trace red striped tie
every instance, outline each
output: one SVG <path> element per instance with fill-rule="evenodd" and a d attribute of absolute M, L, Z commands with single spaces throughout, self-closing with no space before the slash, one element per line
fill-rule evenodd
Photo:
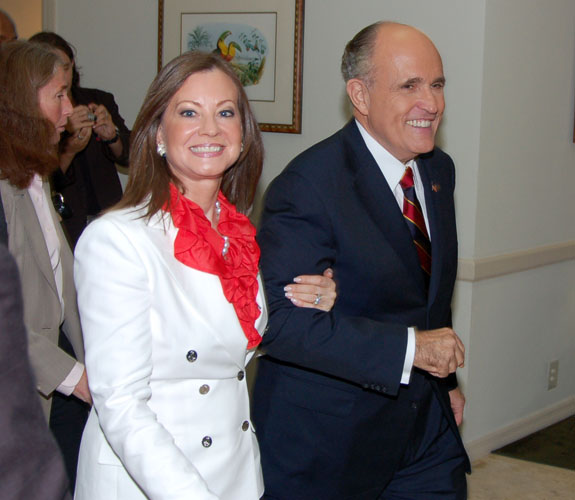
<path fill-rule="evenodd" d="M 431 273 L 431 246 L 421 206 L 418 200 L 415 192 L 413 174 L 411 167 L 407 167 L 401 180 L 400 184 L 404 192 L 403 215 L 410 230 L 419 258 L 421 267 L 424 272 L 427 287 Z"/>

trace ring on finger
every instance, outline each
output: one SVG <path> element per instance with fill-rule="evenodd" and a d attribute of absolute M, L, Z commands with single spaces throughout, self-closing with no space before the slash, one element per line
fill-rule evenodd
<path fill-rule="evenodd" d="M 84 136 L 81 136 L 79 133 L 77 136 L 78 141 L 79 140 L 83 140 Z"/>
<path fill-rule="evenodd" d="M 314 305 L 318 305 L 320 302 L 322 297 L 321 294 L 317 293 L 316 296 L 316 297 L 313 303 Z"/>

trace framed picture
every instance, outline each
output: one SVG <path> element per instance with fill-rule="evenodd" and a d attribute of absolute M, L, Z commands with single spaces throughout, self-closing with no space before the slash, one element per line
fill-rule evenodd
<path fill-rule="evenodd" d="M 267 132 L 301 133 L 302 75 L 304 0 L 213 0 L 209 2 L 202 0 L 159 0 L 158 27 L 158 70 L 168 61 L 189 50 L 211 51 L 219 54 L 231 64 L 241 80 L 261 130 Z"/>

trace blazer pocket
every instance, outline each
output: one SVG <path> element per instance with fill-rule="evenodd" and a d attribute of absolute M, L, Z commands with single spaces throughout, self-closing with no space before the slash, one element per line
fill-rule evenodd
<path fill-rule="evenodd" d="M 120 467 L 124 467 L 121 461 L 110 446 L 107 441 L 104 440 L 100 447 L 98 458 L 98 463 L 104 465 L 112 465 Z"/>
<path fill-rule="evenodd" d="M 355 393 L 342 389 L 316 382 L 309 379 L 302 379 L 288 375 L 283 378 L 284 391 L 283 391 L 285 400 L 294 405 L 320 413 L 340 417 L 348 416 L 351 412 L 356 399 Z"/>

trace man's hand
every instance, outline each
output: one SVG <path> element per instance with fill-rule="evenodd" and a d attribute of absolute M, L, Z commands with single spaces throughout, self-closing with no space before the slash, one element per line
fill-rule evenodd
<path fill-rule="evenodd" d="M 92 400 L 88 384 L 87 374 L 85 368 L 81 377 L 72 394 L 79 399 L 91 405 L 92 405 Z"/>
<path fill-rule="evenodd" d="M 414 366 L 428 372 L 432 375 L 443 378 L 450 374 L 455 372 L 457 368 L 464 366 L 465 347 L 459 338 L 453 330 L 449 328 L 440 328 L 440 329 L 421 331 L 416 330 L 415 334 L 416 342 Z"/>
<path fill-rule="evenodd" d="M 449 392 L 450 399 L 452 411 L 453 411 L 457 426 L 460 426 L 462 422 L 465 403 L 466 402 L 465 397 L 459 388 L 455 388 Z"/>

